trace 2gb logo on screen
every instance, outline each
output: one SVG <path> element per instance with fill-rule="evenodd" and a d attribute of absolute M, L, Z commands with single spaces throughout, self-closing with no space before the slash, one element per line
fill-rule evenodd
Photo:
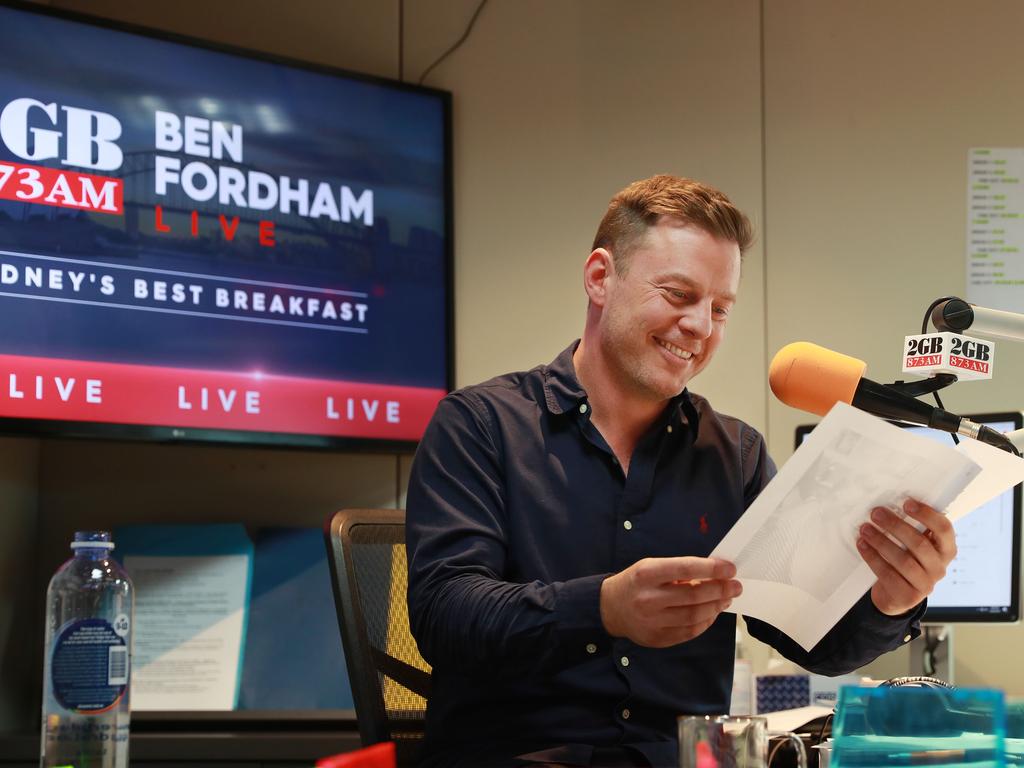
<path fill-rule="evenodd" d="M 34 99 L 20 98 L 9 102 L 0 113 L 0 139 L 10 152 L 21 159 L 38 161 L 59 159 L 62 164 L 104 171 L 116 170 L 121 166 L 123 155 L 116 143 L 121 134 L 121 124 L 115 117 L 106 113 L 65 106 L 60 111 L 55 103 L 45 104 Z M 0 199 L 116 214 L 123 214 L 123 182 L 119 179 L 20 163 L 0 163 Z M 31 124 L 39 121 L 54 127 L 41 127 Z"/>

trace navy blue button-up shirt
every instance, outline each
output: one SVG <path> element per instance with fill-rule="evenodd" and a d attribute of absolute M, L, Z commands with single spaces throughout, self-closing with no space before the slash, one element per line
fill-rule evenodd
<path fill-rule="evenodd" d="M 561 760 L 586 765 L 593 747 L 628 746 L 646 755 L 653 765 L 676 765 L 676 716 L 728 712 L 733 672 L 735 615 L 725 613 L 699 637 L 666 649 L 646 648 L 606 634 L 599 615 L 600 582 L 644 557 L 707 556 L 775 473 L 761 434 L 741 421 L 716 413 L 703 398 L 684 392 L 675 398 L 636 446 L 626 475 L 591 419 L 587 395 L 576 378 L 572 358 L 575 342 L 549 365 L 507 375 L 450 394 L 440 404 L 413 461 L 407 503 L 410 622 L 422 654 L 434 669 L 424 758 L 426 765 L 517 765 L 516 756 L 562 746 Z M 878 612 L 866 595 L 810 653 L 764 622 L 747 618 L 748 631 L 803 667 L 829 675 L 847 672 L 902 644 L 906 635 L 915 633 L 920 609 L 910 618 L 893 619 Z"/>

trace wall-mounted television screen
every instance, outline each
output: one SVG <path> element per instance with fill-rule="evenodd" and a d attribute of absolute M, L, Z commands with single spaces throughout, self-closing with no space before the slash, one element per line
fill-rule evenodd
<path fill-rule="evenodd" d="M 0 15 L 0 286 L 0 430 L 53 434 L 349 447 L 401 447 L 415 442 L 452 381 L 450 99 L 447 93 L 150 33 L 4 2 Z"/>

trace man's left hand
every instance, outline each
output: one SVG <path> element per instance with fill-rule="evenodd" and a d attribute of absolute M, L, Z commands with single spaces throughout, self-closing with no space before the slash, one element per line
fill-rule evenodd
<path fill-rule="evenodd" d="M 905 613 L 917 605 L 931 593 L 936 583 L 945 576 L 946 568 L 956 555 L 957 551 L 953 526 L 947 518 L 930 507 L 914 500 L 907 500 L 903 506 L 905 514 L 925 525 L 924 532 L 919 531 L 890 510 L 879 508 L 872 509 L 870 522 L 861 526 L 857 544 L 858 550 L 865 561 L 878 578 L 871 591 L 871 597 L 876 607 L 884 614 L 895 616 Z M 902 547 L 892 541 L 886 533 L 901 543 Z"/>

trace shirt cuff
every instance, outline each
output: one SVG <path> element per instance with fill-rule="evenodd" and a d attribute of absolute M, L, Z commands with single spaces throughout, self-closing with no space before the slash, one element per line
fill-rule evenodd
<path fill-rule="evenodd" d="M 573 579 L 556 584 L 556 600 L 555 605 L 559 640 L 569 659 L 584 659 L 610 649 L 612 640 L 605 629 L 600 614 L 600 592 L 603 581 L 613 574 L 607 573 Z"/>
<path fill-rule="evenodd" d="M 893 616 L 881 612 L 873 602 L 869 590 L 850 612 L 849 616 L 853 621 L 854 626 L 859 625 L 862 631 L 872 634 L 878 643 L 892 650 L 920 636 L 920 620 L 925 611 L 928 602 L 925 600 L 904 614 Z"/>

